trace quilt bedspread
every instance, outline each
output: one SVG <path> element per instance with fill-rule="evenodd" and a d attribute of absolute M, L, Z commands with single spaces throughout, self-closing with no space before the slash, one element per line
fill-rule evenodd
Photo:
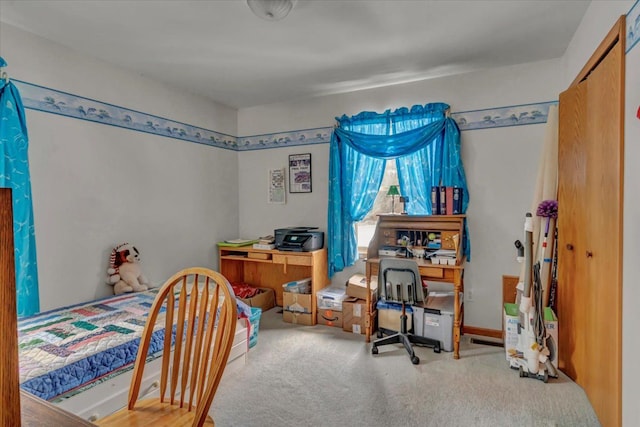
<path fill-rule="evenodd" d="M 151 306 L 159 289 L 152 289 L 144 292 L 119 295 L 55 310 L 18 320 L 18 331 L 20 379 L 21 388 L 46 400 L 50 400 L 135 362 L 140 338 Z M 151 354 L 161 351 L 164 331 L 160 325 L 154 333 L 149 352 Z"/>

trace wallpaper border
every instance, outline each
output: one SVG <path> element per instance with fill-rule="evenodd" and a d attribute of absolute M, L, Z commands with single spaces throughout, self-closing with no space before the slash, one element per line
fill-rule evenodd
<path fill-rule="evenodd" d="M 626 15 L 626 49 L 625 54 L 627 54 L 633 49 L 640 39 L 640 8 L 638 5 L 640 0 L 637 0 Z"/>
<path fill-rule="evenodd" d="M 234 136 L 115 105 L 22 81 L 12 79 L 19 91 L 25 108 L 128 129 L 235 151 L 245 151 L 317 144 L 329 143 L 333 127 L 324 127 L 239 137 Z M 457 122 L 461 131 L 546 123 L 549 107 L 558 101 L 544 102 L 452 113 L 451 117 Z"/>

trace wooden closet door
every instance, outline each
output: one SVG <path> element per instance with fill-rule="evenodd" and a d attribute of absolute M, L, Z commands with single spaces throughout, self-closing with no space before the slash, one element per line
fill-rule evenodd
<path fill-rule="evenodd" d="M 585 257 L 577 255 L 586 251 L 587 211 L 583 204 L 586 199 L 587 189 L 587 153 L 585 149 L 587 134 L 587 84 L 584 82 L 567 90 L 560 95 L 559 110 L 558 183 L 558 289 L 557 308 L 559 319 L 559 343 L 561 347 L 559 354 L 559 368 L 575 381 L 582 380 L 580 374 L 588 364 L 586 346 L 586 312 L 579 308 L 584 306 L 589 284 L 585 268 Z"/>
<path fill-rule="evenodd" d="M 584 255 L 587 265 L 586 271 L 590 285 L 585 308 L 588 309 L 587 322 L 589 365 L 584 367 L 588 371 L 586 384 L 583 386 L 602 424 L 606 426 L 621 426 L 622 279 L 622 190 L 623 140 L 622 136 L 623 112 L 623 93 L 621 68 L 623 52 L 619 42 L 592 72 L 586 81 L 588 85 L 588 129 L 587 220 L 587 247 Z"/>
<path fill-rule="evenodd" d="M 603 426 L 621 426 L 622 324 L 622 231 L 624 72 L 624 16 L 607 36 L 571 87 L 560 95 L 558 200 L 559 204 L 558 227 L 558 302 L 559 334 L 559 367 L 584 389 L 600 421 Z"/>

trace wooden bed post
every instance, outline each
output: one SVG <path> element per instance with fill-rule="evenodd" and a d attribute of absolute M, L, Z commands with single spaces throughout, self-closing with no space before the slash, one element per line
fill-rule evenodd
<path fill-rule="evenodd" d="M 10 188 L 0 188 L 0 345 L 2 357 L 0 363 L 0 388 L 1 392 L 0 425 L 5 426 L 21 426 L 19 376 L 17 341 L 17 319 L 14 250 L 12 204 L 12 193 Z"/>

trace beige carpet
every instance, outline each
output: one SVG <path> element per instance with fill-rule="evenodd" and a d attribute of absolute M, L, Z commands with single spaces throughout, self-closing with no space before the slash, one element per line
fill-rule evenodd
<path fill-rule="evenodd" d="M 539 380 L 519 377 L 518 372 L 509 368 L 502 348 L 471 343 L 468 337 L 463 337 L 460 360 L 454 360 L 451 353 L 444 352 L 437 354 L 428 348 L 415 348 L 421 360 L 420 365 L 412 365 L 406 352 L 400 345 L 380 347 L 380 354 L 373 356 L 363 337 L 325 326 L 298 326 L 282 322 L 282 316 L 277 307 L 264 313 L 261 318 L 257 345 L 250 350 L 247 366 L 224 377 L 211 408 L 217 427 L 282 426 L 510 426 L 599 426 L 596 416 L 582 389 L 561 373 L 559 379 L 551 379 L 546 384 Z"/>

